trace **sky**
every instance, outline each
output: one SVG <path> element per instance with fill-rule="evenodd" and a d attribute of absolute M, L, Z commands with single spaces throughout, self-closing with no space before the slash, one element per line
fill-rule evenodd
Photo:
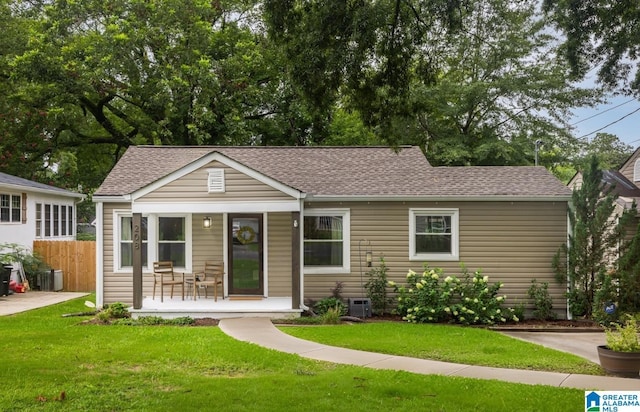
<path fill-rule="evenodd" d="M 640 146 L 640 100 L 634 98 L 629 96 L 618 96 L 610 99 L 609 103 L 592 108 L 578 108 L 573 110 L 574 116 L 569 123 L 575 126 L 574 135 L 578 137 L 583 137 L 590 140 L 596 135 L 596 131 L 602 133 L 608 133 L 616 135 L 621 141 L 631 146 L 635 149 Z"/>

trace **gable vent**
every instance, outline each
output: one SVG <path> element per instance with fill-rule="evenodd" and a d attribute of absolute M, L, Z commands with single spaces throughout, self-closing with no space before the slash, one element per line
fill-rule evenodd
<path fill-rule="evenodd" d="M 634 168 L 634 179 L 633 177 L 634 182 L 640 181 L 640 159 L 638 159 L 635 161 Z"/>
<path fill-rule="evenodd" d="M 221 193 L 225 192 L 224 169 L 208 169 L 208 193 Z"/>

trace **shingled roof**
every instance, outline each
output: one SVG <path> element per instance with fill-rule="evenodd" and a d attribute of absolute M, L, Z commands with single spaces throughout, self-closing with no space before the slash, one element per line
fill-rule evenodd
<path fill-rule="evenodd" d="M 0 187 L 7 187 L 24 190 L 29 190 L 37 192 L 51 193 L 73 197 L 80 198 L 84 197 L 84 195 L 64 189 L 48 185 L 22 178 L 8 174 L 0 172 Z"/>
<path fill-rule="evenodd" d="M 93 196 L 120 196 L 133 193 L 209 154 L 217 152 L 283 184 L 311 196 L 322 197 L 427 197 L 472 198 L 496 196 L 533 198 L 538 197 L 568 199 L 571 194 L 570 190 L 542 167 L 431 167 L 418 147 L 402 147 L 396 152 L 387 147 L 285 147 L 277 146 L 265 147 L 257 146 L 235 147 L 201 146 L 189 147 L 167 146 L 132 146 L 126 152 Z"/>

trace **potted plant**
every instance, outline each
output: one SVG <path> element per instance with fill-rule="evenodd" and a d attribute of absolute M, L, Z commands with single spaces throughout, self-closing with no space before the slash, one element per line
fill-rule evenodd
<path fill-rule="evenodd" d="M 616 323 L 615 328 L 606 330 L 606 345 L 602 345 L 598 346 L 598 353 L 601 366 L 609 373 L 614 375 L 626 377 L 640 378 L 640 342 L 638 338 L 638 328 L 637 321 L 632 315 L 621 325 Z"/>

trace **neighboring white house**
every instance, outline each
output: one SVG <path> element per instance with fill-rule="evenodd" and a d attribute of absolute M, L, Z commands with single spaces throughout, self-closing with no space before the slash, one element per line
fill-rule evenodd
<path fill-rule="evenodd" d="M 0 172 L 0 243 L 14 243 L 32 249 L 34 240 L 75 240 L 76 228 L 76 204 L 83 199 L 84 195 L 67 190 L 32 181 Z"/>

